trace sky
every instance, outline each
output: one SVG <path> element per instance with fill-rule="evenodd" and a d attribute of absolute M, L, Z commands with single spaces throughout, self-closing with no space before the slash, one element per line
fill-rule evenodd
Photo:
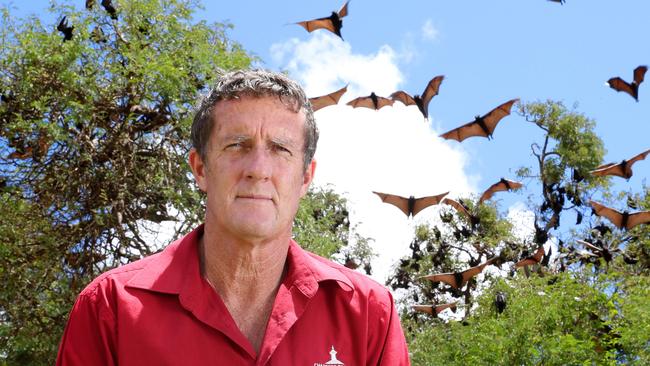
<path fill-rule="evenodd" d="M 451 197 L 478 194 L 502 177 L 514 179 L 517 167 L 534 165 L 530 144 L 541 141 L 540 131 L 515 113 L 502 119 L 491 140 L 473 137 L 461 143 L 440 139 L 438 135 L 461 125 L 516 97 L 525 102 L 555 100 L 596 121 L 595 132 L 603 139 L 607 151 L 604 162 L 618 162 L 650 148 L 650 83 L 640 85 L 639 102 L 606 86 L 606 80 L 617 75 L 630 82 L 634 67 L 650 64 L 650 48 L 646 39 L 650 32 L 650 1 L 569 0 L 563 5 L 545 0 L 423 1 L 394 2 L 351 0 L 341 31 L 343 40 L 322 29 L 309 33 L 294 22 L 327 16 L 341 7 L 344 1 L 203 1 L 204 9 L 196 14 L 197 19 L 233 24 L 227 36 L 261 59 L 259 67 L 286 72 L 303 85 L 311 98 L 349 86 L 338 105 L 315 112 L 321 135 L 318 148 L 315 185 L 330 187 L 348 199 L 351 221 L 361 235 L 373 238 L 373 247 L 379 255 L 373 262 L 373 278 L 383 283 L 397 259 L 407 252 L 416 224 L 435 222 L 439 212 L 435 206 L 409 219 L 396 208 L 382 202 L 372 191 L 419 197 L 448 192 Z M 376 111 L 346 106 L 347 101 L 373 92 L 384 97 L 397 90 L 420 95 L 429 80 L 438 75 L 446 76 L 438 93 L 429 104 L 429 120 L 425 120 L 415 106 L 405 107 L 399 103 Z M 528 203 L 541 191 L 532 179 L 523 179 L 524 187 L 520 192 L 495 194 L 501 212 L 514 220 L 523 233 L 533 229 Z M 615 189 L 639 193 L 650 172 L 650 159 L 636 163 L 632 179 L 614 179 Z M 36 0 L 15 5 L 21 14 L 44 11 L 49 2 Z M 69 1 L 81 10 L 84 1 Z M 625 210 L 624 202 L 614 206 Z"/>

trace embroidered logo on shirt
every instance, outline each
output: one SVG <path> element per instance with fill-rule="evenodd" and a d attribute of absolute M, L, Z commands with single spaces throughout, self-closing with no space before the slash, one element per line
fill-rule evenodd
<path fill-rule="evenodd" d="M 330 360 L 324 363 L 314 363 L 314 365 L 312 366 L 332 366 L 330 365 L 344 366 L 344 363 L 336 358 L 337 350 L 336 352 L 333 346 L 330 352 Z"/>

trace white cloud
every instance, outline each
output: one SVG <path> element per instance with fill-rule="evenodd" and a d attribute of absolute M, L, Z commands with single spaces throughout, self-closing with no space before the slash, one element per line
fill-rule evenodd
<path fill-rule="evenodd" d="M 527 239 L 530 239 L 534 235 L 535 231 L 534 223 L 535 217 L 534 212 L 527 208 L 523 202 L 517 202 L 508 208 L 507 218 L 513 225 L 513 233 L 518 240 L 522 242 Z"/>
<path fill-rule="evenodd" d="M 425 23 L 423 25 L 421 29 L 422 39 L 432 41 L 437 39 L 439 34 L 439 31 L 435 28 L 431 19 L 427 19 Z"/>
<path fill-rule="evenodd" d="M 336 191 L 345 195 L 350 204 L 351 224 L 357 224 L 361 235 L 374 238 L 373 247 L 380 256 L 373 261 L 373 277 L 383 283 L 396 259 L 407 253 L 416 223 L 431 222 L 438 217 L 438 208 L 434 207 L 425 210 L 410 220 L 394 206 L 383 203 L 372 191 L 419 197 L 450 191 L 453 196 L 476 191 L 463 170 L 469 158 L 458 144 L 449 145 L 438 137 L 438 131 L 433 131 L 415 106 L 407 107 L 399 103 L 378 111 L 362 108 L 353 109 L 343 103 L 361 95 L 367 95 L 372 91 L 384 96 L 398 89 L 403 77 L 398 65 L 401 56 L 386 44 L 370 55 L 355 54 L 348 44 L 333 36 L 321 34 L 304 41 L 293 40 L 272 46 L 272 54 L 280 69 L 285 69 L 304 86 L 310 96 L 324 95 L 349 83 L 348 91 L 337 106 L 326 107 L 315 113 L 321 136 L 316 154 L 317 166 L 314 184 L 321 186 L 331 183 Z"/>

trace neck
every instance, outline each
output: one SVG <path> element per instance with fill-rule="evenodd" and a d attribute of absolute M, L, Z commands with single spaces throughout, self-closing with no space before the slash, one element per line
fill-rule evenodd
<path fill-rule="evenodd" d="M 290 238 L 289 237 L 274 241 L 255 243 L 218 238 L 210 234 L 207 228 L 200 242 L 201 254 L 201 266 L 202 274 L 221 296 L 226 300 L 236 297 L 251 297 L 268 296 L 271 292 L 275 293 L 282 279 L 285 266 Z"/>
<path fill-rule="evenodd" d="M 204 234 L 200 241 L 200 254 L 202 275 L 220 296 L 241 332 L 251 343 L 256 352 L 260 350 L 266 328 L 280 284 L 286 272 L 286 261 L 290 237 L 256 244 L 223 238 L 210 233 L 207 226 Z"/>

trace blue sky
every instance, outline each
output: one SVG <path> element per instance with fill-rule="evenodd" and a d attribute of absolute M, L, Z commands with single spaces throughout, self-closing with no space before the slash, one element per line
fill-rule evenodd
<path fill-rule="evenodd" d="M 371 191 L 420 196 L 450 191 L 453 196 L 482 191 L 501 177 L 514 178 L 516 168 L 535 164 L 530 152 L 531 143 L 540 139 L 539 131 L 514 113 L 499 124 L 492 140 L 473 138 L 460 143 L 438 139 L 437 135 L 460 125 L 512 98 L 519 98 L 524 102 L 551 99 L 561 101 L 597 122 L 596 132 L 604 141 L 607 151 L 605 162 L 617 162 L 650 148 L 650 80 L 640 86 L 638 103 L 626 94 L 616 92 L 605 85 L 606 80 L 616 75 L 631 82 L 633 69 L 640 64 L 650 64 L 650 50 L 648 46 L 650 2 L 642 0 L 629 1 L 569 0 L 563 5 L 544 0 L 447 1 L 420 1 L 394 2 L 351 0 L 349 14 L 343 21 L 343 41 L 322 30 L 308 33 L 294 22 L 326 16 L 341 7 L 344 1 L 203 1 L 205 9 L 196 16 L 209 21 L 228 21 L 234 25 L 228 36 L 261 58 L 263 67 L 286 71 L 304 84 L 310 97 L 325 94 L 350 83 L 350 87 L 339 106 L 323 109 L 316 115 L 322 133 L 316 184 L 330 184 L 349 198 L 353 207 L 353 222 L 359 224 L 362 234 L 376 238 L 377 251 L 390 254 L 377 263 L 379 281 L 397 255 L 407 249 L 415 223 L 435 220 L 438 210 L 426 210 L 415 219 L 407 219 L 394 208 L 379 203 Z M 425 123 L 415 107 L 391 106 L 378 112 L 354 110 L 342 103 L 373 91 L 385 96 L 398 89 L 419 95 L 430 78 L 441 74 L 447 77 L 429 107 L 430 121 Z M 511 216 L 524 215 L 527 197 L 540 191 L 532 183 L 519 193 L 496 195 L 503 213 L 510 210 Z M 634 165 L 635 175 L 628 181 L 616 178 L 616 189 L 638 192 L 650 173 L 650 159 Z M 42 13 L 49 3 L 45 1 L 31 1 L 18 4 L 19 14 Z M 84 1 L 70 1 L 81 10 Z"/>

